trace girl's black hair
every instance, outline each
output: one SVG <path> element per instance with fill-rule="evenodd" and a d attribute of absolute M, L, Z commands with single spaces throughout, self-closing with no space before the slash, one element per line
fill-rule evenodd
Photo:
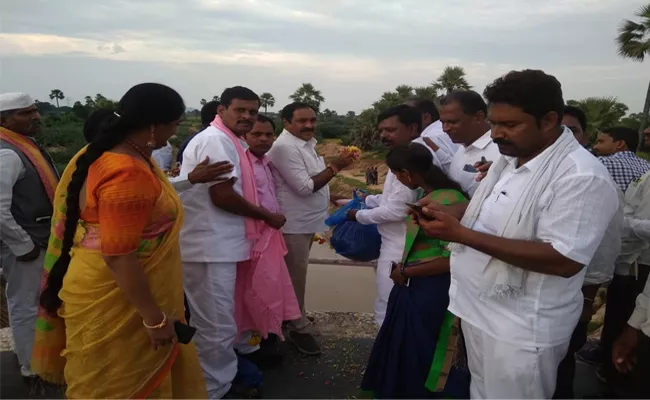
<path fill-rule="evenodd" d="M 423 178 L 426 184 L 436 189 L 453 189 L 462 193 L 465 198 L 469 198 L 458 183 L 447 176 L 440 168 L 433 164 L 433 157 L 427 146 L 417 143 L 411 143 L 407 145 L 399 146 L 392 149 L 387 155 L 386 162 L 389 168 L 396 171 L 406 171 L 417 174 Z"/>
<path fill-rule="evenodd" d="M 98 135 L 102 126 L 108 119 L 108 117 L 113 115 L 114 110 L 106 108 L 102 109 L 99 109 L 92 112 L 84 123 L 83 132 L 84 137 L 87 143 L 92 142 L 94 138 Z"/>
<path fill-rule="evenodd" d="M 51 269 L 44 289 L 40 297 L 40 304 L 47 312 L 54 314 L 62 304 L 59 295 L 71 258 L 70 254 L 80 214 L 79 195 L 88 175 L 89 167 L 106 152 L 123 142 L 135 131 L 157 124 L 167 124 L 179 119 L 185 111 L 185 107 L 182 97 L 174 90 L 164 85 L 155 83 L 143 83 L 130 88 L 119 102 L 117 110 L 108 112 L 100 112 L 106 117 L 99 123 L 95 122 L 95 134 L 87 148 L 86 152 L 77 158 L 76 169 L 72 175 L 67 191 L 66 200 L 66 211 L 61 254 Z"/>

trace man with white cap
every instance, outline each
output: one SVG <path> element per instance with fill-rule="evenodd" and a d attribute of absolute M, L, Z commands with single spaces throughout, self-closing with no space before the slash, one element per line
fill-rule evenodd
<path fill-rule="evenodd" d="M 15 352 L 21 367 L 21 374 L 25 377 L 33 377 L 30 366 L 44 257 L 50 233 L 50 221 L 52 213 L 52 202 L 59 177 L 51 158 L 34 138 L 40 132 L 41 122 L 37 108 L 30 96 L 20 93 L 0 93 L 0 250 L 2 273 L 7 282 L 6 292 L 11 327 L 15 345 Z"/>

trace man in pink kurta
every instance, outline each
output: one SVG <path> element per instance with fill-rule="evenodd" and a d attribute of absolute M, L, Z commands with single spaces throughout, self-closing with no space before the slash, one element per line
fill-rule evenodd
<path fill-rule="evenodd" d="M 253 246 L 251 260 L 238 265 L 235 296 L 235 315 L 239 333 L 250 331 L 259 332 L 265 339 L 271 332 L 282 338 L 282 322 L 299 318 L 301 313 L 284 259 L 287 250 L 281 232 L 265 224 L 260 227 L 259 237 Z M 244 136 L 249 147 L 247 153 L 253 167 L 258 200 L 260 206 L 274 213 L 280 212 L 276 196 L 272 167 L 266 154 L 270 150 L 274 137 L 274 124 L 269 118 L 259 115 L 253 129 Z"/>

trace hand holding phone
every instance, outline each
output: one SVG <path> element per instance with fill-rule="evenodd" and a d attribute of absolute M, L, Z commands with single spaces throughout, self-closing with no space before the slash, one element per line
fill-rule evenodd
<path fill-rule="evenodd" d="M 432 220 L 431 218 L 425 215 L 423 211 L 423 207 L 419 204 L 415 203 L 405 203 L 409 208 L 417 214 L 418 218 L 421 218 L 427 220 Z"/>

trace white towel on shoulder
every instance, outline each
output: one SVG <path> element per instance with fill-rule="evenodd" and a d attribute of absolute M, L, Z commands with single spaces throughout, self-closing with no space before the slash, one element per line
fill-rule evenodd
<path fill-rule="evenodd" d="M 536 205 L 541 195 L 551 183 L 555 171 L 563 160 L 579 146 L 571 131 L 565 127 L 563 132 L 554 143 L 537 157 L 542 157 L 542 161 L 529 180 L 520 197 L 516 201 L 512 210 L 498 235 L 502 237 L 523 240 L 533 240 L 536 230 L 537 223 L 536 216 Z M 491 258 L 484 270 L 480 294 L 481 298 L 519 297 L 525 291 L 524 284 L 528 272 L 524 269 L 508 264 L 496 258 Z M 492 192 L 508 162 L 505 156 L 500 156 L 490 168 L 489 172 L 484 180 L 477 189 L 461 221 L 462 225 L 472 229 L 477 220 L 484 201 Z M 449 248 L 454 252 L 462 252 L 465 246 L 458 243 L 452 243 Z"/>

